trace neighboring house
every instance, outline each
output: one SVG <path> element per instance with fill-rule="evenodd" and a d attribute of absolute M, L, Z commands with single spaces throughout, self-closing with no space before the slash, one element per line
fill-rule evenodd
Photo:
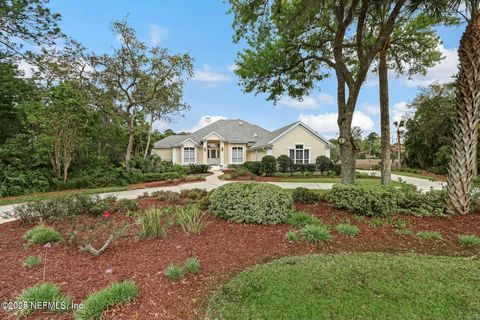
<path fill-rule="evenodd" d="M 168 136 L 154 144 L 154 153 L 164 160 L 183 165 L 194 164 L 205 164 L 226 167 L 231 164 L 241 164 L 247 161 L 259 161 L 266 155 L 272 155 L 276 157 L 283 155 L 288 155 L 297 163 L 314 163 L 316 158 L 321 155 L 330 156 L 331 143 L 315 131 L 302 122 L 296 122 L 272 132 L 237 118 L 236 120 L 219 120 L 210 124 L 195 132 L 189 134 Z"/>

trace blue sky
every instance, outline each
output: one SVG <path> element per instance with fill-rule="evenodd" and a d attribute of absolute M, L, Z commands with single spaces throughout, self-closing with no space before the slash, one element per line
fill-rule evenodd
<path fill-rule="evenodd" d="M 177 131 L 196 129 L 203 124 L 202 120 L 207 115 L 215 119 L 222 117 L 231 118 L 240 118 L 272 130 L 300 119 L 328 137 L 334 137 L 337 130 L 336 124 L 335 79 L 331 78 L 319 83 L 319 89 L 315 90 L 302 103 L 285 98 L 275 106 L 263 96 L 243 93 L 237 78 L 232 71 L 236 54 L 242 47 L 232 42 L 232 16 L 226 14 L 229 5 L 223 1 L 209 0 L 204 1 L 192 0 L 140 0 L 134 1 L 102 0 L 64 1 L 52 0 L 49 7 L 62 15 L 61 28 L 69 36 L 79 41 L 90 50 L 98 53 L 109 52 L 113 46 L 120 45 L 110 31 L 110 22 L 115 19 L 121 19 L 128 15 L 128 21 L 136 30 L 139 37 L 149 44 L 159 44 L 176 53 L 188 52 L 195 60 L 195 77 L 187 82 L 184 100 L 191 105 L 191 111 L 187 112 L 183 118 L 175 118 L 173 124 L 157 123 L 157 129 L 171 128 Z M 438 33 L 443 41 L 442 50 L 446 59 L 430 70 L 426 77 L 418 77 L 412 80 L 390 76 L 390 100 L 392 121 L 406 111 L 406 104 L 413 99 L 419 88 L 435 81 L 446 82 L 456 72 L 458 43 L 465 26 L 457 26 L 449 28 L 439 28 Z M 371 131 L 379 131 L 378 88 L 374 75 L 370 75 L 362 90 L 357 106 L 353 125 L 360 125 L 366 134 Z"/>

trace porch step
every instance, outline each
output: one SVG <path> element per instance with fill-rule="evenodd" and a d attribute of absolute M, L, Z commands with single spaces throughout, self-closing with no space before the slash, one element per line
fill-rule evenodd
<path fill-rule="evenodd" d="M 209 168 L 210 171 L 219 171 L 221 170 L 221 166 L 217 165 L 211 165 Z"/>

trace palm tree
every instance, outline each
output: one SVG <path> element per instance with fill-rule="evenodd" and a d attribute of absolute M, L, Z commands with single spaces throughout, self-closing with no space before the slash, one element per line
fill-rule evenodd
<path fill-rule="evenodd" d="M 476 162 L 478 110 L 480 103 L 480 0 L 450 1 L 451 8 L 457 10 L 465 4 L 466 14 L 461 14 L 467 21 L 467 27 L 461 39 L 458 52 L 459 58 L 459 72 L 457 82 L 457 92 L 456 115 L 454 121 L 454 134 L 451 159 L 448 168 L 447 193 L 446 206 L 452 213 L 463 214 L 469 213 L 471 185 Z"/>
<path fill-rule="evenodd" d="M 402 128 L 404 128 L 405 124 L 404 120 L 399 120 L 401 121 L 395 121 L 394 124 L 395 128 L 396 126 L 397 140 L 397 169 L 400 169 L 401 167 L 401 136 L 403 132 Z"/>

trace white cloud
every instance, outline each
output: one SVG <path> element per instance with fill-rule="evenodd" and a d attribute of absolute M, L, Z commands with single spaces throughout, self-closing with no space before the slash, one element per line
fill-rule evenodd
<path fill-rule="evenodd" d="M 189 132 L 194 132 L 210 124 L 219 120 L 226 119 L 228 119 L 227 118 L 223 116 L 205 115 L 200 118 L 196 125 L 187 130 L 184 131 Z"/>
<path fill-rule="evenodd" d="M 21 60 L 18 64 L 18 69 L 22 71 L 23 71 L 25 77 L 27 78 L 31 78 L 34 72 L 38 71 L 38 68 L 33 65 L 29 63 L 24 60 Z"/>
<path fill-rule="evenodd" d="M 160 44 L 168 35 L 168 31 L 166 28 L 156 25 L 151 25 L 149 26 L 149 30 L 150 40 L 151 44 L 155 46 Z"/>
<path fill-rule="evenodd" d="M 408 106 L 407 102 L 403 101 L 401 101 L 394 104 L 391 110 L 392 115 L 391 119 L 393 120 L 391 121 L 400 121 L 406 113 L 407 113 L 411 112 L 408 107 Z"/>
<path fill-rule="evenodd" d="M 412 79 L 406 79 L 406 85 L 410 87 L 415 87 L 420 86 L 424 87 L 429 85 L 435 82 L 443 83 L 452 82 L 453 80 L 452 76 L 454 76 L 458 71 L 458 64 L 459 62 L 457 50 L 456 48 L 449 49 L 445 48 L 442 43 L 438 48 L 444 58 L 440 63 L 429 69 L 425 76 L 417 76 Z"/>
<path fill-rule="evenodd" d="M 320 93 L 318 96 L 318 101 L 320 104 L 321 105 L 332 106 L 336 104 L 336 99 L 331 95 L 327 93 Z"/>
<path fill-rule="evenodd" d="M 283 97 L 279 100 L 279 104 L 289 107 L 297 109 L 315 109 L 319 106 L 317 102 L 313 97 L 309 96 L 304 96 L 306 97 L 303 97 L 299 100 L 288 97 Z"/>
<path fill-rule="evenodd" d="M 196 70 L 194 75 L 193 80 L 205 83 L 208 87 L 212 87 L 218 85 L 219 83 L 231 81 L 229 77 L 221 73 L 214 71 L 212 67 L 208 65 L 205 64 L 201 70 Z"/>
<path fill-rule="evenodd" d="M 159 120 L 158 120 L 153 123 L 153 129 L 155 129 L 159 131 L 163 131 L 169 128 L 169 125 L 172 124 L 168 121 L 163 119 Z"/>
<path fill-rule="evenodd" d="M 316 115 L 314 114 L 299 114 L 298 120 L 302 121 L 315 130 L 322 134 L 329 136 L 339 131 L 337 123 L 338 113 L 325 113 Z M 374 128 L 374 123 L 372 119 L 367 115 L 359 111 L 355 111 L 353 116 L 352 127 L 357 126 L 366 131 L 370 131 Z"/>
<path fill-rule="evenodd" d="M 236 71 L 238 69 L 238 65 L 235 63 L 234 63 L 230 65 L 227 65 L 227 69 L 232 72 Z"/>
<path fill-rule="evenodd" d="M 361 107 L 363 111 L 367 114 L 371 115 L 375 115 L 380 114 L 380 108 L 378 105 L 367 103 L 362 103 Z"/>

